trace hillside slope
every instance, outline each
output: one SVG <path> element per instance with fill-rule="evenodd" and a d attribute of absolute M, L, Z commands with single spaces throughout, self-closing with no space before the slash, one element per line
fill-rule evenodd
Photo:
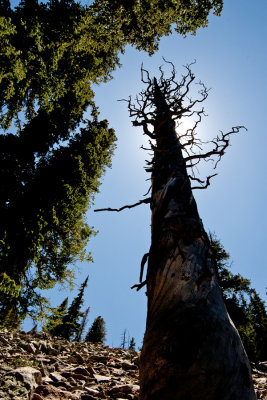
<path fill-rule="evenodd" d="M 111 347 L 99 344 L 71 342 L 61 338 L 53 338 L 48 334 L 40 332 L 27 332 L 20 331 L 10 332 L 3 329 L 0 333 L 0 400 L 97 400 L 101 399 L 112 400 L 138 400 L 139 387 L 138 374 L 138 364 L 139 356 L 138 352 Z M 253 368 L 253 376 L 258 399 L 267 400 L 267 363 L 261 363 Z"/>
<path fill-rule="evenodd" d="M 15 332 L 1 331 L 0 336 L 0 400 L 58 400 L 84 400 L 107 399 L 128 399 L 137 400 L 139 388 L 138 383 L 138 352 L 116 348 L 111 348 L 100 344 L 69 342 L 60 338 L 53 338 L 45 333 L 35 332 L 27 333 L 20 331 Z"/>

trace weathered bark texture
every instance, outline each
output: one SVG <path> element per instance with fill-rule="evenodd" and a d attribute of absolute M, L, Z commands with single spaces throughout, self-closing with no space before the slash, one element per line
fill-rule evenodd
<path fill-rule="evenodd" d="M 154 85 L 154 104 L 157 110 L 154 131 L 156 142 L 154 153 L 152 173 L 152 200 L 151 204 L 152 216 L 152 242 L 148 260 L 147 283 L 148 308 L 146 332 L 141 357 L 141 368 L 140 372 L 141 388 L 140 400 L 249 400 L 256 399 L 252 382 L 250 366 L 239 336 L 226 311 L 217 278 L 217 274 L 208 236 L 205 231 L 196 206 L 182 153 L 181 146 L 175 130 L 175 123 L 172 119 L 164 97 L 155 80 Z"/>

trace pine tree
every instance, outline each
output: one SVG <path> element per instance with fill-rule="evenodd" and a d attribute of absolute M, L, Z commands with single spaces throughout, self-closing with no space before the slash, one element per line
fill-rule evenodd
<path fill-rule="evenodd" d="M 47 323 L 43 328 L 43 330 L 48 332 L 53 336 L 60 336 L 60 329 L 61 331 L 63 317 L 67 314 L 68 298 L 67 296 L 60 305 L 56 308 L 52 308 L 51 311 L 53 312 L 52 315 L 48 316 L 47 318 L 48 322 Z"/>
<path fill-rule="evenodd" d="M 114 131 L 108 128 L 107 121 L 98 121 L 94 103 L 92 85 L 108 80 L 119 63 L 119 54 L 129 44 L 152 53 L 157 48 L 160 37 L 169 34 L 174 23 L 179 34 L 194 33 L 199 27 L 207 25 L 209 12 L 220 14 L 223 0 L 199 0 L 195 2 L 181 2 L 177 0 L 169 0 L 162 3 L 156 0 L 127 3 L 123 0 L 96 0 L 86 7 L 72 0 L 41 2 L 34 0 L 22 0 L 15 9 L 11 9 L 8 0 L 1 0 L 0 33 L 0 127 L 2 131 L 0 135 L 0 213 L 1 217 L 0 236 L 0 280 L 7 274 L 19 295 L 15 296 L 0 289 L 0 321 L 15 326 L 28 315 L 37 316 L 38 310 L 44 306 L 45 298 L 40 294 L 42 290 L 52 288 L 55 284 L 73 280 L 73 266 L 77 260 L 90 260 L 90 255 L 85 253 L 85 247 L 93 231 L 85 221 L 85 214 L 99 185 L 101 175 L 110 162 L 114 146 L 115 136 Z M 83 121 L 84 112 L 91 106 L 92 115 L 90 121 Z M 14 317 L 7 321 L 8 314 Z"/>
<path fill-rule="evenodd" d="M 264 302 L 254 288 L 251 288 L 251 281 L 238 274 L 233 274 L 230 270 L 229 255 L 215 235 L 210 235 L 210 239 L 218 269 L 219 279 L 220 284 L 223 294 L 224 301 L 230 316 L 238 330 L 247 353 L 251 361 L 263 361 L 267 359 L 267 314 Z"/>
<path fill-rule="evenodd" d="M 65 299 L 61 305 L 54 311 L 54 315 L 51 317 L 49 317 L 49 322 L 44 329 L 49 331 L 53 336 L 57 336 L 62 337 L 68 340 L 71 340 L 78 337 L 81 332 L 82 324 L 85 314 L 89 312 L 89 308 L 84 313 L 80 311 L 83 304 L 84 291 L 87 285 L 89 276 L 87 277 L 80 287 L 78 294 L 74 299 L 68 309 L 66 309 L 67 303 L 67 299 Z M 79 321 L 82 317 L 82 322 Z"/>
<path fill-rule="evenodd" d="M 135 350 L 136 345 L 134 337 L 132 337 L 130 341 L 129 348 L 129 350 Z"/>
<path fill-rule="evenodd" d="M 79 329 L 74 339 L 76 341 L 81 342 L 82 336 L 83 334 L 87 323 L 89 311 L 90 311 L 90 307 L 89 307 L 84 311 L 82 320 L 80 324 Z"/>
<path fill-rule="evenodd" d="M 78 294 L 74 299 L 68 309 L 67 313 L 63 316 L 62 321 L 62 325 L 58 327 L 58 335 L 68 340 L 74 339 L 72 338 L 79 333 L 80 329 L 80 319 L 85 315 L 80 311 L 82 304 L 83 306 L 83 301 L 84 291 L 87 285 L 89 276 L 87 277 L 80 287 Z"/>
<path fill-rule="evenodd" d="M 240 333 L 249 356 L 252 361 L 265 361 L 267 358 L 267 314 L 266 309 L 264 303 L 255 289 L 251 289 L 250 300 L 247 306 L 246 313 L 247 311 L 247 319 L 246 324 L 240 327 Z"/>
<path fill-rule="evenodd" d="M 85 341 L 86 342 L 90 342 L 95 343 L 99 342 L 103 344 L 105 340 L 106 334 L 105 322 L 103 318 L 100 316 L 98 316 L 94 321 L 89 330 L 86 336 Z"/>

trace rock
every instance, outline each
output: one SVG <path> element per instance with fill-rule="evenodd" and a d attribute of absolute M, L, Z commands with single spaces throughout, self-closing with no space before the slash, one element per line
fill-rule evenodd
<path fill-rule="evenodd" d="M 72 369 L 72 373 L 78 374 L 86 376 L 94 376 L 95 372 L 91 366 L 90 370 L 89 368 L 78 367 L 73 370 Z"/>
<path fill-rule="evenodd" d="M 21 367 L 4 373 L 0 380 L 0 399 L 8 400 L 11 399 L 17 400 L 26 399 L 30 399 L 31 396 L 34 390 L 41 382 L 41 375 L 40 371 L 34 368 L 30 367 Z"/>
<path fill-rule="evenodd" d="M 14 376 L 8 376 L 3 379 L 2 377 L 0 380 L 0 400 L 17 400 L 26 399 L 24 400 L 30 399 L 31 394 L 28 387 L 26 386 L 24 382 L 20 381 Z"/>
<path fill-rule="evenodd" d="M 0 341 L 1 341 L 5 344 L 9 345 L 9 343 L 7 339 L 3 336 L 2 335 L 1 333 L 0 335 Z"/>
<path fill-rule="evenodd" d="M 112 388 L 107 392 L 111 394 L 120 393 L 131 393 L 132 391 L 132 385 L 118 385 L 120 386 L 116 386 Z"/>
<path fill-rule="evenodd" d="M 83 364 L 85 363 L 85 361 L 83 357 L 78 352 L 74 352 L 73 356 L 75 357 L 78 362 L 78 363 Z"/>
<path fill-rule="evenodd" d="M 86 390 L 89 395 L 93 395 L 97 397 L 98 397 L 99 393 L 99 391 L 91 388 L 87 388 L 85 387 Z"/>
<path fill-rule="evenodd" d="M 93 396 L 89 394 L 82 394 L 81 396 L 81 400 L 98 400 L 98 398 Z"/>
<path fill-rule="evenodd" d="M 94 375 L 95 380 L 99 383 L 100 382 L 104 382 L 112 380 L 110 379 L 112 378 L 107 376 L 95 374 Z"/>
<path fill-rule="evenodd" d="M 129 369 L 133 370 L 137 370 L 137 366 L 134 364 L 127 361 L 122 361 L 121 363 L 121 367 L 125 370 L 129 370 Z"/>
<path fill-rule="evenodd" d="M 110 357 L 105 355 L 94 355 L 90 357 L 92 360 L 101 362 L 105 364 L 105 362 L 106 364 L 108 360 L 109 362 Z"/>
<path fill-rule="evenodd" d="M 41 385 L 36 388 L 35 393 L 36 394 L 40 395 L 44 400 L 80 400 L 78 396 L 67 391 L 63 391 L 54 387 L 55 386 L 49 385 Z"/>
<path fill-rule="evenodd" d="M 110 348 L 101 344 L 70 342 L 62 338 L 52 337 L 45 333 L 39 332 L 17 332 L 0 331 L 0 348 L 2 355 L 0 359 L 0 400 L 114 400 L 119 398 L 128 400 L 137 398 L 139 388 L 138 383 L 138 373 L 134 359 L 138 357 L 138 353 L 116 348 Z M 15 368 L 19 364 L 23 367 Z"/>
<path fill-rule="evenodd" d="M 33 343 L 22 343 L 21 345 L 23 349 L 27 351 L 29 353 L 35 354 L 36 350 L 35 345 L 34 347 Z"/>
<path fill-rule="evenodd" d="M 44 400 L 43 397 L 42 397 L 38 394 L 34 393 L 31 400 Z"/>
<path fill-rule="evenodd" d="M 56 372 L 51 372 L 53 373 L 50 373 L 49 377 L 55 382 L 57 382 L 66 381 L 66 377 L 65 379 L 60 373 Z"/>
<path fill-rule="evenodd" d="M 3 329 L 0 333 L 0 349 L 1 353 L 0 362 L 0 400 L 129 400 L 137 400 L 139 391 L 138 374 L 139 354 L 134 351 L 129 351 L 124 349 L 112 348 L 100 344 L 71 342 L 61 338 L 53 338 L 46 333 L 39 332 L 25 333 L 19 331 L 11 332 Z M 267 362 L 253 364 L 253 377 L 258 400 L 267 400 Z M 17 368 L 18 363 L 24 367 Z"/>

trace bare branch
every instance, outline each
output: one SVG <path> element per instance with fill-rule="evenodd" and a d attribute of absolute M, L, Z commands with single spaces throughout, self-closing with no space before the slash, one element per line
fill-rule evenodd
<path fill-rule="evenodd" d="M 143 287 L 146 285 L 147 281 L 146 280 L 140 283 L 141 284 L 136 284 L 131 287 L 131 289 L 138 288 L 136 290 L 138 291 Z"/>
<path fill-rule="evenodd" d="M 142 282 L 144 267 L 148 259 L 149 255 L 149 253 L 145 253 L 142 259 L 141 263 L 140 274 L 139 280 L 140 284 Z"/>
<path fill-rule="evenodd" d="M 152 186 L 151 184 L 148 190 L 144 195 L 144 196 L 148 195 L 152 188 Z"/>
<path fill-rule="evenodd" d="M 141 91 L 134 101 L 129 96 L 128 105 L 130 116 L 134 118 L 133 125 L 142 127 L 144 135 L 146 135 L 150 138 L 149 142 L 155 155 L 165 151 L 152 143 L 151 140 L 158 140 L 162 127 L 170 117 L 177 123 L 177 136 L 179 140 L 187 169 L 190 168 L 191 180 L 195 180 L 201 185 L 193 187 L 193 189 L 202 189 L 208 187 L 211 179 L 215 174 L 209 176 L 203 180 L 195 178 L 198 173 L 198 167 L 202 161 L 213 163 L 213 168 L 215 169 L 230 144 L 230 135 L 239 132 L 242 128 L 247 129 L 242 126 L 233 127 L 231 131 L 226 133 L 221 132 L 217 137 L 210 141 L 206 142 L 197 137 L 197 130 L 204 116 L 206 116 L 204 108 L 199 106 L 208 96 L 209 90 L 202 81 L 196 82 L 197 87 L 195 92 L 197 92 L 195 97 L 191 96 L 192 85 L 195 80 L 195 76 L 191 69 L 192 63 L 184 66 L 186 71 L 178 83 L 176 80 L 176 71 L 173 63 L 163 58 L 164 62 L 170 65 L 171 70 L 167 78 L 164 73 L 164 68 L 160 65 L 159 72 L 159 78 L 154 78 L 150 76 L 148 71 L 142 65 L 141 70 L 141 81 L 147 85 L 146 89 Z M 161 114 L 160 119 L 158 115 L 155 102 L 155 89 L 156 85 L 162 94 L 167 104 L 166 111 Z M 178 128 L 185 117 L 194 119 L 192 127 L 180 132 Z M 146 166 L 146 172 L 155 172 L 155 165 L 149 161 Z"/>
<path fill-rule="evenodd" d="M 146 148 L 142 145 L 141 144 L 140 149 L 147 151 L 151 151 L 151 148 Z"/>
<path fill-rule="evenodd" d="M 214 163 L 214 160 L 210 158 L 217 155 L 218 159 L 215 164 L 214 169 L 216 168 L 218 163 L 221 159 L 224 154 L 225 154 L 225 150 L 229 147 L 230 141 L 229 136 L 234 133 L 237 133 L 241 130 L 239 129 L 243 129 L 247 130 L 248 129 L 243 126 L 235 126 L 237 127 L 232 127 L 232 131 L 225 133 L 221 132 L 221 136 L 218 136 L 209 143 L 213 143 L 213 148 L 209 151 L 205 153 L 193 154 L 189 156 L 184 159 L 187 164 L 188 161 L 197 160 L 198 163 L 202 158 L 206 161 L 212 160 Z"/>
<path fill-rule="evenodd" d="M 117 209 L 115 208 L 111 208 L 95 209 L 94 212 L 111 211 L 119 212 L 127 208 L 133 208 L 142 204 L 147 204 L 151 202 L 151 198 L 147 198 L 142 200 L 134 204 L 130 205 L 126 205 L 122 207 Z"/>
<path fill-rule="evenodd" d="M 210 184 L 210 179 L 213 177 L 218 175 L 217 173 L 212 175 L 211 175 L 206 178 L 206 181 L 203 181 L 195 177 L 193 177 L 189 175 L 189 178 L 193 180 L 195 180 L 199 182 L 204 184 L 205 182 L 205 185 L 197 186 L 191 188 L 192 190 L 197 189 L 206 189 Z"/>

